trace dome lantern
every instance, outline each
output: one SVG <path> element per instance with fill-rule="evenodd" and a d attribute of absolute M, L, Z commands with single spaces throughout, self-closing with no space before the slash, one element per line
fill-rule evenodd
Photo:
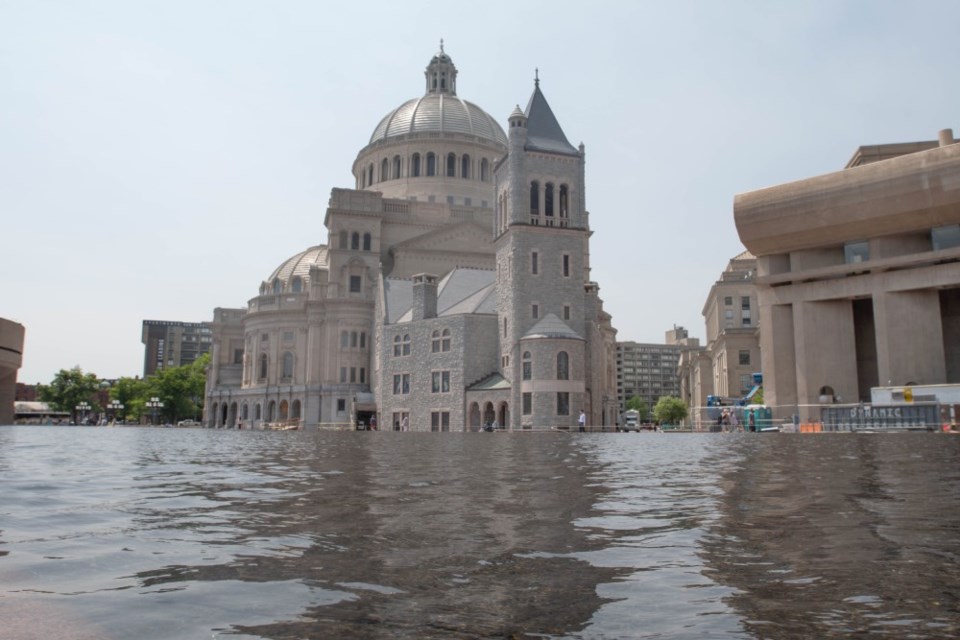
<path fill-rule="evenodd" d="M 443 41 L 441 38 L 439 52 L 433 56 L 425 71 L 426 83 L 426 94 L 445 94 L 456 95 L 456 80 L 457 70 L 451 58 L 445 53 Z"/>

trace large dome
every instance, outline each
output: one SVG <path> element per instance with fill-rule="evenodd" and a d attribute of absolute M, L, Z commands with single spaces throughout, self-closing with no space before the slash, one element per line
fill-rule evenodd
<path fill-rule="evenodd" d="M 449 93 L 430 93 L 420 98 L 409 100 L 386 115 L 376 127 L 370 139 L 370 144 L 389 138 L 414 133 L 458 133 L 472 135 L 503 146 L 507 146 L 507 138 L 503 130 L 495 119 L 478 106 Z"/>
<path fill-rule="evenodd" d="M 370 145 L 389 138 L 420 133 L 448 133 L 472 135 L 505 147 L 507 143 L 507 137 L 498 122 L 480 107 L 457 96 L 456 85 L 458 72 L 451 58 L 443 49 L 442 39 L 440 51 L 433 56 L 425 71 L 426 89 L 424 96 L 407 101 L 386 115 L 376 127 L 369 141 Z"/>
<path fill-rule="evenodd" d="M 322 245 L 312 247 L 289 258 L 282 263 L 275 269 L 264 283 L 265 290 L 269 291 L 271 287 L 277 286 L 281 289 L 288 287 L 295 278 L 299 277 L 304 284 L 308 282 L 311 267 L 315 265 L 322 267 L 327 267 L 327 247 Z"/>

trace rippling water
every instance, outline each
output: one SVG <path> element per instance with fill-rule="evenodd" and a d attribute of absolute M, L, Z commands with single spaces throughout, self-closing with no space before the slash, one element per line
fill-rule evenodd
<path fill-rule="evenodd" d="M 158 639 L 163 638 L 806 638 L 843 637 L 952 638 L 960 634 L 960 437 L 941 434 L 518 434 L 322 433 L 130 428 L 0 427 L 0 638 Z"/>

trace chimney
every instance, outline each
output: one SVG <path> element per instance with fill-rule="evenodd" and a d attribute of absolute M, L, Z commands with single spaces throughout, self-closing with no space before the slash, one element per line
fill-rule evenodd
<path fill-rule="evenodd" d="M 437 275 L 422 273 L 413 276 L 413 293 L 412 318 L 414 321 L 437 317 Z"/>
<path fill-rule="evenodd" d="M 941 147 L 947 146 L 955 143 L 956 141 L 953 136 L 952 129 L 948 128 L 940 131 L 938 135 L 939 145 Z"/>

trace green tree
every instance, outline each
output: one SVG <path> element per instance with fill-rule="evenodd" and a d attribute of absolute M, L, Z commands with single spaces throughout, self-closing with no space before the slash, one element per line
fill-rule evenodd
<path fill-rule="evenodd" d="M 648 404 L 636 395 L 627 400 L 626 405 L 626 410 L 633 410 L 637 411 L 641 419 L 646 419 L 648 412 Z"/>
<path fill-rule="evenodd" d="M 139 378 L 124 377 L 117 380 L 110 392 L 111 399 L 124 405 L 122 412 L 121 418 L 126 418 L 126 416 L 134 416 L 138 419 L 143 415 L 147 396 L 147 386 L 145 381 Z"/>
<path fill-rule="evenodd" d="M 670 396 L 662 396 L 658 400 L 654 408 L 653 413 L 656 420 L 662 424 L 671 424 L 676 425 L 688 415 L 688 409 L 686 403 L 679 398 Z"/>
<path fill-rule="evenodd" d="M 198 417 L 200 413 L 205 389 L 206 370 L 209 364 L 209 354 L 205 354 L 189 365 L 161 369 L 145 381 L 146 394 L 144 401 L 149 397 L 157 397 L 164 404 L 158 415 L 172 422 L 186 417 Z"/>
<path fill-rule="evenodd" d="M 38 389 L 38 396 L 41 401 L 49 403 L 54 410 L 61 411 L 69 411 L 76 422 L 76 406 L 81 402 L 86 402 L 90 404 L 92 411 L 100 410 L 96 395 L 99 388 L 99 381 L 96 375 L 92 373 L 84 373 L 78 365 L 71 369 L 62 369 L 56 374 L 49 385 L 40 385 Z"/>

